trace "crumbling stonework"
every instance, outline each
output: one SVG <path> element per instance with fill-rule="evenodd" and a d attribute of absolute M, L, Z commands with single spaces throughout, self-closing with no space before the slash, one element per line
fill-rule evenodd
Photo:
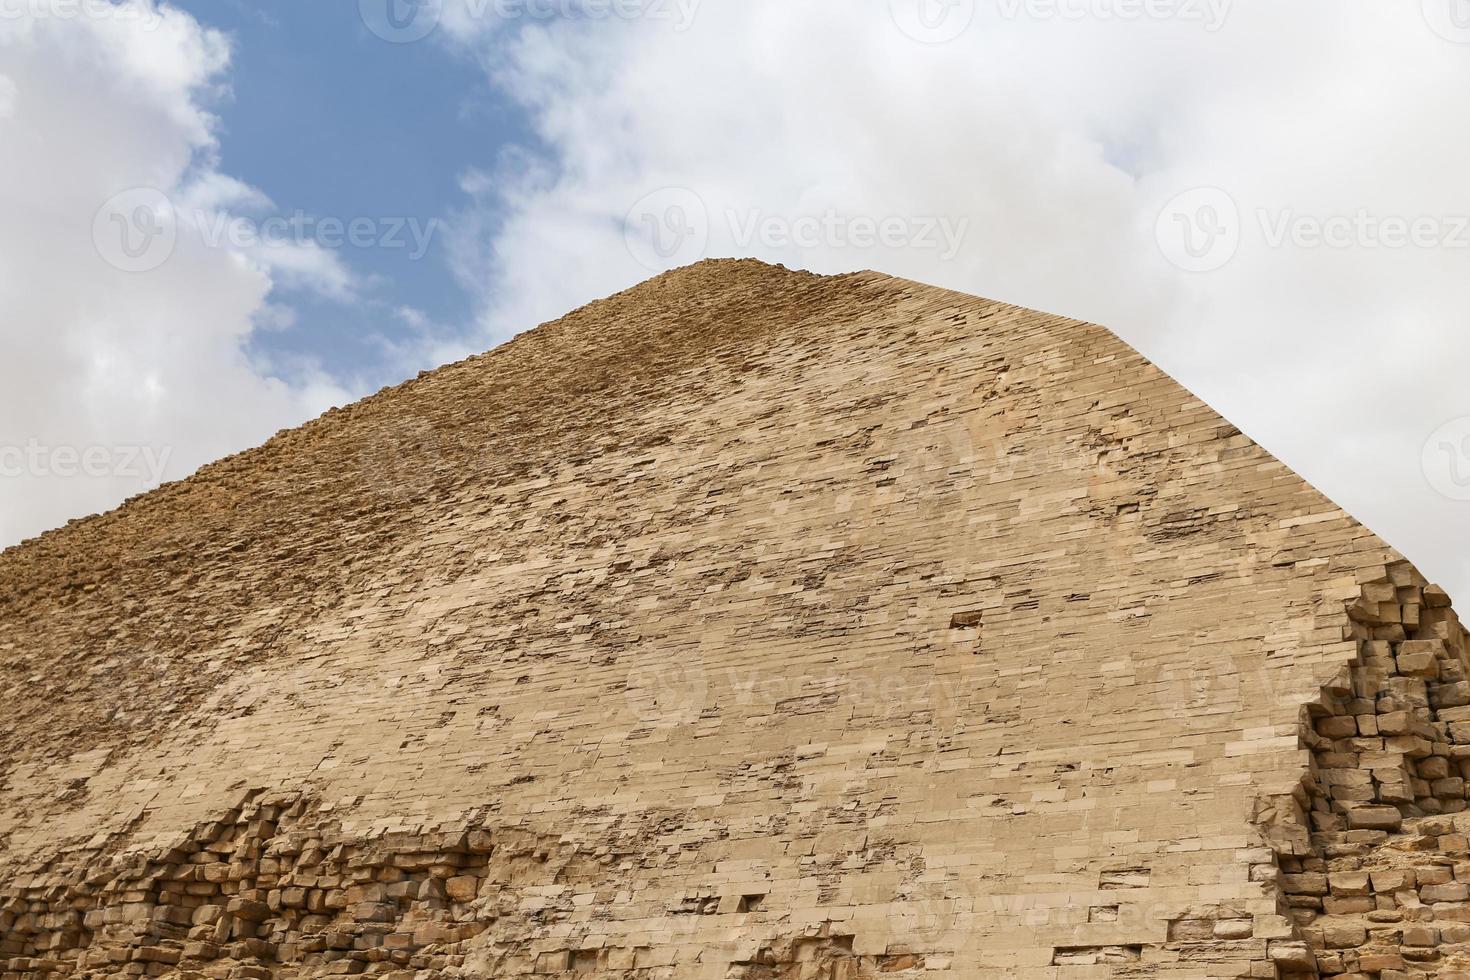
<path fill-rule="evenodd" d="M 1470 975 L 1470 828 L 1465 778 L 1470 772 L 1470 639 L 1443 591 L 1429 584 L 1409 563 L 1363 570 L 1361 594 L 1347 606 L 1347 632 L 1359 651 L 1303 710 L 1302 742 L 1311 752 L 1309 768 L 1292 798 L 1275 800 L 1268 811 L 1279 853 L 1279 869 L 1260 868 L 1261 880 L 1276 880 L 1296 930 L 1291 938 L 1272 942 L 1271 959 L 1285 977 L 1350 976 L 1403 980 L 1408 977 Z"/>
<path fill-rule="evenodd" d="M 1028 980 L 1436 974 L 1459 970 L 1463 790 L 1464 643 L 1450 606 L 1389 547 L 1104 329 L 869 273 L 824 278 L 743 262 L 713 262 L 672 273 L 274 439 L 264 446 L 0 557 L 0 977 L 296 978 L 316 976 L 706 978 L 1013 977 Z"/>

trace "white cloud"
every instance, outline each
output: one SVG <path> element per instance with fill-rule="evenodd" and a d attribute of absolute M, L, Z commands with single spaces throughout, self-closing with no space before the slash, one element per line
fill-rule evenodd
<path fill-rule="evenodd" d="M 394 310 L 394 316 L 411 330 L 417 333 L 421 333 L 430 329 L 432 324 L 428 316 L 421 310 L 407 306 L 400 306 Z"/>
<path fill-rule="evenodd" d="M 303 211 L 291 216 L 271 214 L 277 207 L 262 191 L 216 170 L 195 175 L 188 185 L 169 196 L 178 216 L 180 232 L 196 235 L 209 247 L 230 249 L 247 258 L 280 285 L 309 290 L 334 301 L 347 302 L 357 298 L 362 283 L 336 252 L 323 247 L 311 237 L 310 219 Z"/>
<path fill-rule="evenodd" d="M 273 208 L 273 202 L 261 191 L 230 175 L 211 170 L 198 175 L 177 195 L 179 207 L 209 213 L 235 211 L 260 212 Z"/>
<path fill-rule="evenodd" d="M 255 443 L 348 397 L 342 389 L 310 366 L 273 377 L 248 357 L 244 346 L 257 328 L 290 324 L 290 312 L 270 300 L 276 281 L 287 275 L 346 289 L 345 273 L 310 251 L 291 249 L 262 258 L 234 248 L 210 247 L 188 217 L 192 209 L 265 206 L 264 196 L 218 171 L 213 118 L 204 106 L 228 67 L 227 41 L 176 10 L 132 3 L 112 8 L 120 15 L 53 16 L 0 19 L 0 50 L 7 78 L 0 86 L 0 206 L 0 322 L 0 362 L 10 366 L 0 396 L 0 543 L 10 543 L 71 518 L 109 507 L 160 477 L 179 478 L 206 461 Z M 162 200 L 162 216 L 136 207 Z"/>
<path fill-rule="evenodd" d="M 669 265 L 708 255 L 750 255 L 829 273 L 868 267 L 1110 325 L 1463 596 L 1470 595 L 1470 505 L 1436 492 L 1420 461 L 1425 440 L 1447 418 L 1470 415 L 1470 334 L 1460 324 L 1470 301 L 1470 248 L 1272 247 L 1266 230 L 1340 214 L 1413 217 L 1470 215 L 1470 188 L 1462 180 L 1470 150 L 1455 103 L 1470 84 L 1470 50 L 1431 1 L 1405 5 L 1206 0 L 1130 4 L 1125 0 L 963 0 L 927 8 L 961 20 L 917 19 L 917 0 L 705 0 L 687 32 L 655 17 L 608 25 L 574 17 L 544 24 L 449 18 L 454 38 L 477 47 L 494 81 L 522 101 L 553 158 L 527 176 L 519 164 L 466 180 L 473 202 L 457 244 L 464 281 L 484 289 L 479 347 L 648 276 L 639 259 L 659 258 L 645 229 L 625 248 L 623 226 L 631 208 L 662 226 Z M 1187 273 L 1170 263 L 1154 232 L 1164 205 L 1195 187 L 1222 187 L 1239 213 L 1237 254 L 1218 271 Z M 853 244 L 856 221 L 900 216 L 968 221 L 957 256 L 921 245 L 918 227 L 898 225 L 893 246 Z M 1181 242 L 1166 238 L 1167 252 L 1185 262 Z M 1210 213 L 1189 212 L 1197 236 Z M 676 238 L 681 219 L 695 234 Z"/>
<path fill-rule="evenodd" d="M 478 50 L 491 80 L 523 102 L 550 157 L 510 154 L 463 179 L 468 206 L 452 233 L 457 272 L 483 299 L 479 333 L 461 338 L 411 308 L 397 312 L 417 347 L 447 361 L 649 276 L 655 267 L 707 255 L 747 255 L 827 272 L 868 267 L 1111 325 L 1460 594 L 1470 594 L 1470 501 L 1470 446 L 1447 421 L 1470 416 L 1470 335 L 1458 325 L 1470 294 L 1470 248 L 1456 245 L 1456 219 L 1470 214 L 1470 142 L 1454 124 L 1470 73 L 1470 41 L 1442 0 L 1395 6 L 1250 0 L 802 0 L 646 0 L 650 17 L 503 17 L 483 0 L 445 0 L 443 38 Z M 347 394 L 309 363 L 262 364 L 244 353 L 257 331 L 292 329 L 296 314 L 277 292 L 283 285 L 351 301 L 365 286 L 334 253 L 307 240 L 210 245 L 219 216 L 259 223 L 276 205 L 221 169 L 208 104 L 226 89 L 229 43 L 182 13 L 135 0 L 113 8 L 133 16 L 0 19 L 0 208 L 0 358 L 15 366 L 0 397 L 0 447 L 168 447 L 170 478 L 313 414 Z M 143 489 L 139 479 L 27 476 L 1 481 L 0 542 L 8 542 Z M 1167 260 L 1213 267 L 1217 251 L 1187 255 L 1181 233 L 1213 215 L 1239 236 L 1234 257 L 1213 271 L 1185 273 Z M 1438 247 L 1386 245 L 1381 221 L 1425 219 Z M 138 187 L 160 191 L 173 222 L 151 229 L 135 224 Z M 1161 208 L 1193 187 L 1227 192 L 1184 199 L 1217 207 L 1164 216 L 1165 248 L 1155 239 Z M 1348 247 L 1306 244 L 1314 233 L 1347 236 Z"/>
<path fill-rule="evenodd" d="M 335 252 L 308 241 L 274 244 L 262 242 L 244 250 L 257 265 L 282 285 L 313 291 L 326 298 L 342 302 L 352 301 L 358 294 L 359 285 L 358 278 Z"/>

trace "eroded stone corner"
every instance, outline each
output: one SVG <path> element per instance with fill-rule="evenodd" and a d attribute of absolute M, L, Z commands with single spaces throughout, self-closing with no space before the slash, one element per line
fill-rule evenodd
<path fill-rule="evenodd" d="M 1445 591 L 1429 584 L 1408 562 L 1398 562 L 1359 573 L 1360 593 L 1345 605 L 1345 636 L 1356 645 L 1356 654 L 1301 712 L 1300 737 L 1310 762 L 1292 794 L 1262 800 L 1255 817 L 1275 860 L 1252 866 L 1252 876 L 1274 890 L 1284 922 L 1281 935 L 1267 936 L 1267 958 L 1253 964 L 1251 976 L 1299 980 L 1316 977 L 1381 978 L 1470 978 L 1470 816 L 1466 787 L 1470 763 L 1470 640 Z"/>

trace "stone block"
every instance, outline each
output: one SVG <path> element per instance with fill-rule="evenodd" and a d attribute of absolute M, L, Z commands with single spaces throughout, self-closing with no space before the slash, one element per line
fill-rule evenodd
<path fill-rule="evenodd" d="M 1347 816 L 1349 826 L 1356 829 L 1366 829 L 1396 831 L 1401 827 L 1403 818 L 1399 810 L 1391 806 L 1360 806 L 1349 809 Z"/>

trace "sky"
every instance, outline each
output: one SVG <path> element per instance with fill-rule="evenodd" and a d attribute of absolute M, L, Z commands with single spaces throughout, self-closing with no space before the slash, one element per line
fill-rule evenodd
<path fill-rule="evenodd" d="M 0 0 L 0 406 L 0 546 L 104 508 L 416 372 L 477 351 L 663 270 L 708 256 L 743 255 L 826 273 L 868 268 L 1105 324 L 1452 589 L 1470 595 L 1470 182 L 1470 121 L 1460 104 L 1470 85 L 1470 0 L 1292 0 L 477 0 Z"/>
<path fill-rule="evenodd" d="M 367 29 L 355 4 L 338 0 L 187 0 L 176 5 L 203 23 L 228 34 L 232 54 L 224 91 L 208 103 L 218 117 L 218 153 L 225 169 L 263 192 L 286 216 L 301 211 L 317 219 L 417 222 L 422 238 L 409 229 L 400 234 L 404 247 L 378 247 L 392 229 L 382 226 L 370 246 L 343 245 L 344 260 L 364 282 L 354 304 L 300 294 L 291 301 L 301 329 L 277 331 L 257 339 L 258 348 L 276 357 L 314 358 L 351 381 L 396 383 L 403 369 L 381 344 L 408 336 L 414 314 L 434 323 L 463 324 L 474 318 L 472 296 L 457 284 L 447 254 L 446 224 L 465 200 L 457 181 L 466 169 L 494 160 L 497 147 L 526 143 L 531 138 L 523 112 L 481 83 L 482 75 L 472 58 L 449 57 L 437 46 L 388 44 Z"/>

